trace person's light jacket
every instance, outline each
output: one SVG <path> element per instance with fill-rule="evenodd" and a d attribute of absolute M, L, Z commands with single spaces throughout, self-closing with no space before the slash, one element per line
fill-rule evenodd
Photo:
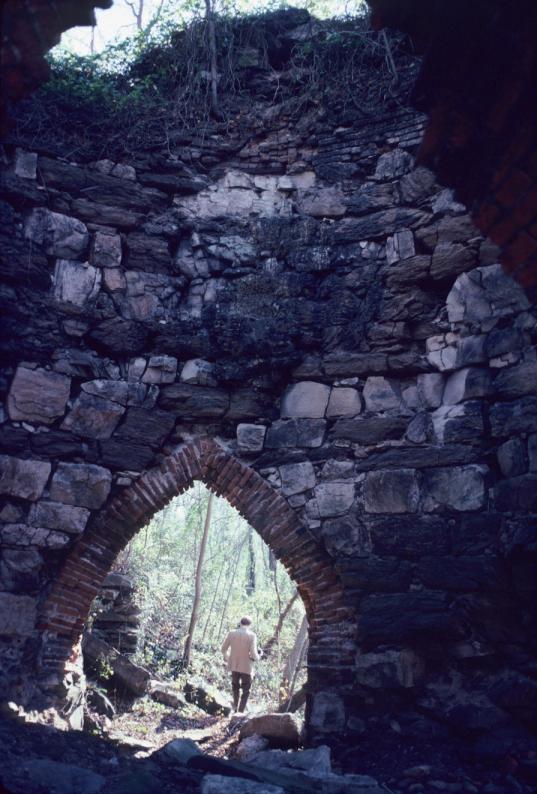
<path fill-rule="evenodd" d="M 257 647 L 257 639 L 255 633 L 245 626 L 240 626 L 239 628 L 229 632 L 222 645 L 222 652 L 227 663 L 230 671 L 252 675 L 254 669 L 253 662 L 259 660 L 260 656 Z"/>

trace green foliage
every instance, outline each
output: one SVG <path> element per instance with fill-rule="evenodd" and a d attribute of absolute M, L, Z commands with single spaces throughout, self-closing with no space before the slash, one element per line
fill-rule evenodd
<path fill-rule="evenodd" d="M 190 9 L 181 3 L 182 13 L 164 14 L 136 35 L 108 47 L 97 56 L 82 56 L 62 51 L 50 56 L 51 78 L 31 99 L 19 104 L 17 136 L 21 142 L 40 146 L 62 155 L 94 159 L 105 156 L 118 159 L 149 147 L 167 148 L 171 153 L 183 140 L 185 131 L 198 130 L 202 135 L 215 120 L 211 115 L 209 70 L 210 57 L 206 22 L 197 14 L 195 1 Z M 219 109 L 218 123 L 239 124 L 246 108 L 261 100 L 285 106 L 286 112 L 299 118 L 304 109 L 315 107 L 328 95 L 330 109 L 343 102 L 367 113 L 368 108 L 389 96 L 394 78 L 387 66 L 386 49 L 379 36 L 370 30 L 366 18 L 360 15 L 316 23 L 315 35 L 294 42 L 283 35 L 290 27 L 304 25 L 310 18 L 305 10 L 289 9 L 283 16 L 280 2 L 271 10 L 241 15 L 231 6 L 216 19 Z"/>
<path fill-rule="evenodd" d="M 191 611 L 194 592 L 194 577 L 209 491 L 199 482 L 193 489 L 173 501 L 139 532 L 119 560 L 120 569 L 130 575 L 135 583 L 137 601 L 141 611 L 141 631 L 137 661 L 147 667 L 156 675 L 203 683 L 208 681 L 220 689 L 229 690 L 229 674 L 223 663 L 220 647 L 227 632 L 236 626 L 244 614 L 250 614 L 261 648 L 272 637 L 280 614 L 295 592 L 294 584 L 280 563 L 272 571 L 269 549 L 257 533 L 253 533 L 253 563 L 255 567 L 255 589 L 249 593 L 250 566 L 249 526 L 225 499 L 215 498 L 204 566 L 200 616 L 194 637 L 192 668 L 182 671 L 180 660 Z M 276 700 L 284 661 L 291 649 L 304 613 L 302 603 L 298 598 L 283 624 L 280 640 L 270 658 L 257 663 L 256 694 L 267 699 Z"/>

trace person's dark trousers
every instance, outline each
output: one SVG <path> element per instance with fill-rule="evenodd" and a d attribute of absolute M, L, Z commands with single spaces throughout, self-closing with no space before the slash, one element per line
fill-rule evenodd
<path fill-rule="evenodd" d="M 233 701 L 234 709 L 242 712 L 245 710 L 251 688 L 252 676 L 248 674 L 232 671 L 232 683 Z"/>

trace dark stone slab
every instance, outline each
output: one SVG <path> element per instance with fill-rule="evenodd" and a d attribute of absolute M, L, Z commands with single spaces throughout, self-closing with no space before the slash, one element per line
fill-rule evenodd
<path fill-rule="evenodd" d="M 365 240 L 372 240 L 392 234 L 399 229 L 406 228 L 414 228 L 424 224 L 430 216 L 418 210 L 400 207 L 374 213 L 360 218 L 347 218 L 338 223 L 333 236 L 337 242 L 357 242 Z"/>
<path fill-rule="evenodd" d="M 407 643 L 418 646 L 425 645 L 433 640 L 446 641 L 457 636 L 458 631 L 449 613 L 449 602 L 446 593 L 431 591 L 421 591 L 395 594 L 372 595 L 367 597 L 361 602 L 358 626 L 360 643 L 366 649 L 383 644 L 395 645 Z"/>
<path fill-rule="evenodd" d="M 382 353 L 371 353 L 361 354 L 338 352 L 326 355 L 323 359 L 323 365 L 326 375 L 330 377 L 349 377 L 382 373 L 388 371 L 388 358 L 386 354 Z"/>
<path fill-rule="evenodd" d="M 137 444 L 157 447 L 162 444 L 174 427 L 176 418 L 174 414 L 163 410 L 155 409 L 147 410 L 142 407 L 133 406 L 128 408 L 123 421 L 114 435 L 113 440 L 128 439 Z"/>
<path fill-rule="evenodd" d="M 497 510 L 504 511 L 514 511 L 521 510 L 528 511 L 537 510 L 537 474 L 528 474 L 517 477 L 515 477 L 499 482 L 494 489 L 494 503 Z"/>
<path fill-rule="evenodd" d="M 125 265 L 127 269 L 141 270 L 151 272 L 168 272 L 171 268 L 172 261 L 167 240 L 159 237 L 151 236 L 136 232 L 133 232 L 127 235 L 126 242 L 126 246 Z"/>
<path fill-rule="evenodd" d="M 220 389 L 187 384 L 174 384 L 163 387 L 159 401 L 161 407 L 175 412 L 181 418 L 189 417 L 198 418 L 222 417 L 229 408 L 230 399 L 228 393 Z"/>
<path fill-rule="evenodd" d="M 98 348 L 113 355 L 135 355 L 143 350 L 147 342 L 148 332 L 141 323 L 129 320 L 124 320 L 118 316 L 104 321 L 91 330 L 88 335 L 95 343 Z"/>
<path fill-rule="evenodd" d="M 362 444 L 374 444 L 388 439 L 399 438 L 404 434 L 408 423 L 407 419 L 400 417 L 369 417 L 365 416 L 352 419 L 337 420 L 330 434 L 332 439 L 343 439 Z"/>
<path fill-rule="evenodd" d="M 533 395 L 537 393 L 537 362 L 527 362 L 517 366 L 505 368 L 501 370 L 494 380 L 494 386 L 497 393 L 502 399 L 509 399 L 529 395 Z"/>
<path fill-rule="evenodd" d="M 430 445 L 389 448 L 384 450 L 373 450 L 364 457 L 360 457 L 356 463 L 357 471 L 369 471 L 373 469 L 378 469 L 400 467 L 405 467 L 422 469 L 437 466 L 444 466 L 476 462 L 483 455 L 480 446 L 468 444 L 449 444 L 444 446 L 434 446 Z"/>
<path fill-rule="evenodd" d="M 366 518 L 366 526 L 370 533 L 373 549 L 376 554 L 408 558 L 418 558 L 424 555 L 442 552 L 447 554 L 450 549 L 450 541 L 449 532 L 450 526 L 456 526 L 456 521 L 452 519 L 447 520 L 443 517 L 418 515 L 400 516 L 392 516 L 370 517 Z"/>
<path fill-rule="evenodd" d="M 138 227 L 141 223 L 144 216 L 139 212 L 117 206 L 103 204 L 86 198 L 78 198 L 73 200 L 72 205 L 72 211 L 74 216 L 88 223 L 93 223 L 113 226 L 119 228 L 128 230 Z"/>
<path fill-rule="evenodd" d="M 483 514 L 463 515 L 460 522 L 454 523 L 451 531 L 453 554 L 474 555 L 492 551 L 497 551 L 499 543 L 499 537 L 501 521 L 501 515 L 490 513 L 481 513 Z"/>
<path fill-rule="evenodd" d="M 33 289 L 46 290 L 50 289 L 50 282 L 52 270 L 44 253 L 36 246 L 31 244 L 26 240 L 20 239 L 15 232 L 15 228 L 10 234 L 5 227 L 0 235 L 0 277 L 9 283 L 31 285 Z"/>
<path fill-rule="evenodd" d="M 339 561 L 336 566 L 344 586 L 350 589 L 356 589 L 368 592 L 398 592 L 405 591 L 410 584 L 412 577 L 412 568 L 410 563 L 406 561 L 382 559 L 371 555 L 358 558 Z"/>
<path fill-rule="evenodd" d="M 34 434 L 30 433 L 21 427 L 15 427 L 8 424 L 0 425 L 0 449 L 4 452 L 19 452 L 30 448 L 31 439 Z"/>
<path fill-rule="evenodd" d="M 166 195 L 159 190 L 143 188 L 136 182 L 104 174 L 96 170 L 90 170 L 40 156 L 38 168 L 44 182 L 48 186 L 58 187 L 75 195 L 81 195 L 92 202 L 113 207 L 131 209 L 142 212 L 146 212 L 164 205 L 167 199 Z"/>
<path fill-rule="evenodd" d="M 141 471 L 149 467 L 155 455 L 155 451 L 149 446 L 138 444 L 128 439 L 120 439 L 113 438 L 101 443 L 100 447 L 101 451 L 101 458 L 102 463 L 110 468 L 133 471 Z"/>
<path fill-rule="evenodd" d="M 230 399 L 230 405 L 225 418 L 237 421 L 241 421 L 251 419 L 270 418 L 275 414 L 274 402 L 269 395 L 248 388 L 232 391 Z"/>
<path fill-rule="evenodd" d="M 521 399 L 504 403 L 498 403 L 492 406 L 489 412 L 491 432 L 493 436 L 502 437 L 508 437 L 520 433 L 524 433 L 537 431 L 537 396 L 529 396 Z"/>
<path fill-rule="evenodd" d="M 143 185 L 159 189 L 168 193 L 187 195 L 197 193 L 206 188 L 208 184 L 207 180 L 198 175 L 178 174 L 151 172 L 138 173 L 138 179 Z"/>
<path fill-rule="evenodd" d="M 437 556 L 422 558 L 419 564 L 417 575 L 421 582 L 427 587 L 436 588 L 451 591 L 459 591 L 463 592 L 505 590 L 508 582 L 505 568 L 497 557 L 488 555 L 470 556 L 448 557 Z"/>
<path fill-rule="evenodd" d="M 69 459 L 75 457 L 86 457 L 88 450 L 91 446 L 91 442 L 85 442 L 72 436 L 71 433 L 58 430 L 53 430 L 46 433 L 35 433 L 31 435 L 31 440 L 32 450 L 40 455 L 52 458 L 65 459 Z"/>
<path fill-rule="evenodd" d="M 321 419 L 298 418 L 300 419 L 279 420 L 272 423 L 268 429 L 265 441 L 265 449 L 281 449 L 297 447 L 316 448 L 322 444 L 324 437 L 326 425 L 326 421 Z"/>

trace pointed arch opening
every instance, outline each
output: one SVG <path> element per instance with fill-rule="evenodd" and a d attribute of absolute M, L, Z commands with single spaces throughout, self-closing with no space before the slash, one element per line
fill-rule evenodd
<path fill-rule="evenodd" d="M 140 529 L 144 526 L 175 497 L 185 492 L 199 479 L 215 494 L 224 497 L 259 534 L 293 579 L 305 607 L 309 629 L 307 676 L 306 722 L 314 724 L 314 733 L 340 732 L 344 727 L 343 697 L 338 695 L 338 714 L 334 714 L 335 692 L 350 686 L 355 651 L 353 614 L 343 595 L 343 588 L 326 552 L 301 522 L 297 514 L 282 495 L 257 472 L 223 448 L 214 439 L 202 438 L 187 443 L 165 458 L 159 466 L 147 471 L 135 482 L 113 497 L 95 518 L 71 552 L 42 607 L 40 618 L 43 642 L 39 658 L 39 675 L 41 680 L 58 681 L 77 660 L 80 640 L 93 601 L 119 553 Z M 317 707 L 314 700 L 319 695 Z"/>

